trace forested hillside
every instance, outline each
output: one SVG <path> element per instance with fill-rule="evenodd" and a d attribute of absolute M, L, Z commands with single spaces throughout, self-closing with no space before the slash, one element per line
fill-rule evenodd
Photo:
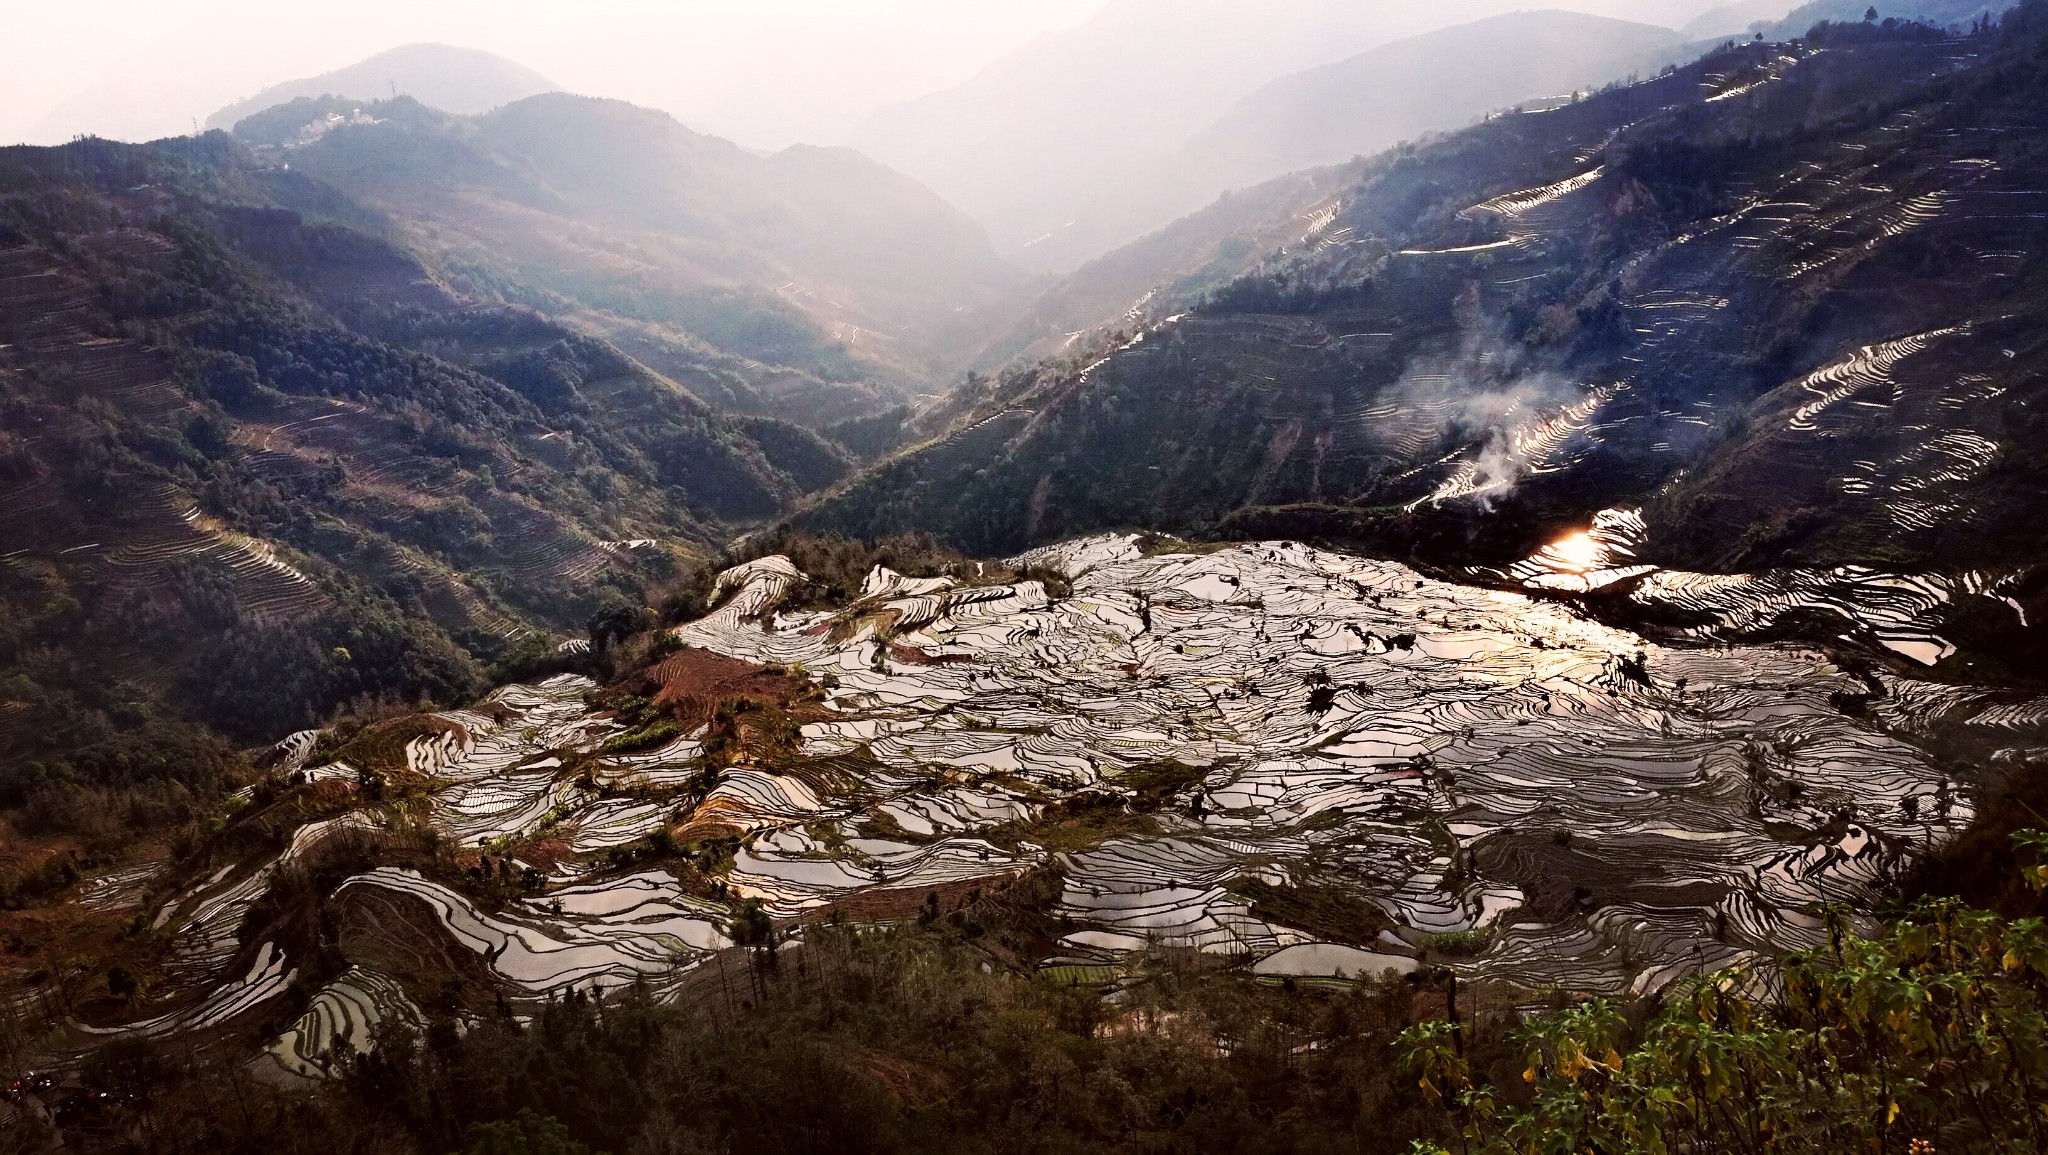
<path fill-rule="evenodd" d="M 846 450 L 774 417 L 729 418 L 612 347 L 526 308 L 474 301 L 449 290 L 444 274 L 389 238 L 388 222 L 300 173 L 258 164 L 222 133 L 146 147 L 97 142 L 0 152 L 0 660 L 0 770 L 7 806 L 28 806 L 29 826 L 108 837 L 186 814 L 234 768 L 232 746 L 312 724 L 341 706 L 463 697 L 507 670 L 547 661 L 605 607 L 643 604 L 647 587 L 749 522 L 772 517 L 849 467 Z"/>
<path fill-rule="evenodd" d="M 1504 114 L 1466 131 L 1275 187 L 1275 216 L 1228 226 L 1219 206 L 1202 217 L 1227 226 L 1202 239 L 1214 270 L 1231 245 L 1287 233 L 1228 285 L 1199 273 L 1164 283 L 1122 323 L 1075 337 L 1062 359 L 979 383 L 954 397 L 931 441 L 876 466 L 800 518 L 805 525 L 871 534 L 919 525 L 976 550 L 1007 550 L 1085 530 L 1121 526 L 1320 537 L 1440 563 L 1513 558 L 1607 504 L 1648 503 L 1650 559 L 1717 569 L 1869 561 L 1898 566 L 2003 566 L 2039 561 L 2043 431 L 2038 426 L 2048 272 L 2038 243 L 2048 192 L 2042 101 L 2048 14 L 2036 3 L 1971 36 L 1885 21 L 1820 27 L 1800 41 L 1735 45 L 1658 78 L 1545 111 Z"/>

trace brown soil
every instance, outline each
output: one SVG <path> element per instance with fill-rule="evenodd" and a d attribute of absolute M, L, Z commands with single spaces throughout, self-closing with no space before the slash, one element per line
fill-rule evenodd
<path fill-rule="evenodd" d="M 943 1071 L 899 1057 L 865 1049 L 853 1056 L 854 1061 L 880 1084 L 884 1092 L 894 1101 L 914 1107 L 926 1106 L 943 1098 L 950 1088 L 950 1081 Z"/>
<path fill-rule="evenodd" d="M 452 976 L 474 991 L 496 991 L 501 985 L 480 956 L 457 943 L 444 929 L 430 905 L 415 897 L 373 888 L 357 887 L 343 893 L 335 911 L 339 947 L 350 960 L 377 968 L 418 989 L 433 989 Z"/>
<path fill-rule="evenodd" d="M 936 666 L 967 662 L 973 660 L 967 655 L 934 655 L 915 647 L 892 642 L 887 647 L 889 656 L 892 660 L 911 665 Z"/>
<path fill-rule="evenodd" d="M 127 931 L 136 911 L 132 907 L 98 912 L 73 901 L 58 900 L 50 905 L 18 911 L 0 912 L 0 982 L 11 982 L 41 970 L 67 973 L 66 988 L 82 999 L 94 989 L 103 994 L 105 970 L 118 961 L 132 974 L 147 979 L 155 969 L 149 952 L 130 939 Z M 90 973 L 78 975 L 75 967 L 85 967 Z"/>
<path fill-rule="evenodd" d="M 131 905 L 96 911 L 76 901 L 79 885 L 73 885 L 33 899 L 17 910 L 0 910 L 0 984 L 10 983 L 41 970 L 67 975 L 64 988 L 79 1000 L 104 993 L 105 970 L 117 963 L 146 982 L 157 973 L 153 951 L 127 933 L 139 907 Z M 13 878 L 28 878 L 55 860 L 80 861 L 82 845 L 69 837 L 25 838 L 0 821 L 0 871 Z M 169 850 L 159 841 L 134 846 L 125 857 L 130 864 L 167 858 Z M 117 864 L 80 871 L 88 877 L 122 868 Z"/>
<path fill-rule="evenodd" d="M 1643 902 L 1665 905 L 1711 905 L 1727 895 L 1725 885 L 1706 881 L 1680 885 L 1666 884 L 1667 873 L 1646 856 L 1632 855 L 1623 860 L 1594 854 L 1548 834 L 1503 832 L 1481 839 L 1473 849 L 1481 876 L 1520 886 L 1529 898 L 1526 907 L 1537 919 L 1556 920 L 1599 906 Z"/>
<path fill-rule="evenodd" d="M 727 799 L 710 799 L 695 808 L 688 820 L 673 830 L 672 835 L 677 841 L 685 843 L 703 843 L 722 839 L 739 840 L 747 834 L 743 808 Z M 728 820 L 731 815 L 741 815 L 741 821 L 737 822 Z"/>
<path fill-rule="evenodd" d="M 1231 882 L 1230 889 L 1250 900 L 1254 916 L 1310 933 L 1322 939 L 1385 951 L 1389 948 L 1377 936 L 1394 924 L 1378 906 L 1332 887 L 1314 885 L 1278 886 L 1247 878 Z"/>
<path fill-rule="evenodd" d="M 710 722 L 722 704 L 736 700 L 748 700 L 809 717 L 813 713 L 822 714 L 814 704 L 815 690 L 809 680 L 776 667 L 765 666 L 688 646 L 629 679 L 625 688 L 643 692 L 654 691 L 654 699 L 687 727 Z"/>
<path fill-rule="evenodd" d="M 1020 871 L 1010 870 L 975 878 L 928 886 L 875 890 L 850 895 L 819 907 L 804 911 L 798 918 L 799 923 L 825 922 L 838 915 L 855 922 L 880 922 L 915 918 L 926 906 L 929 894 L 939 895 L 939 910 L 948 913 L 964 906 L 975 891 L 988 892 L 1011 882 Z"/>
<path fill-rule="evenodd" d="M 426 714 L 417 714 L 373 723 L 326 756 L 332 760 L 343 761 L 359 768 L 383 772 L 402 770 L 406 767 L 405 748 L 415 738 L 435 736 L 455 728 L 451 724 Z"/>

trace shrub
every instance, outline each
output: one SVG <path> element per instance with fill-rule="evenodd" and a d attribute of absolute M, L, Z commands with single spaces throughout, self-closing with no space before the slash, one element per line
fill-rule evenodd
<path fill-rule="evenodd" d="M 1537 1151 L 1767 1151 L 1777 1152 L 2042 1150 L 2048 1138 L 2048 1003 L 2048 923 L 2038 919 L 2007 920 L 1949 897 L 1920 900 L 1871 940 L 1852 935 L 1843 908 L 1825 908 L 1830 947 L 1788 955 L 1774 970 L 1732 971 L 1700 978 L 1634 1033 L 1622 1004 L 1596 999 L 1532 1021 L 1510 1037 L 1524 1056 L 1522 1078 L 1534 1092 L 1526 1104 L 1475 1078 L 1452 1022 L 1429 1022 L 1402 1033 L 1403 1063 L 1455 1122 L 1469 1152 L 1492 1155 Z M 2034 867 L 2029 883 L 2048 887 L 2048 869 Z M 2048 835 L 2022 834 L 2022 845 L 2048 846 Z"/>

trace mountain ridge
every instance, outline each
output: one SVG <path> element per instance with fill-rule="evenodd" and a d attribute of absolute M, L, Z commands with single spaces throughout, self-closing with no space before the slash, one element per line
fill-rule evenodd
<path fill-rule="evenodd" d="M 765 158 L 691 130 L 660 111 L 570 94 L 543 94 L 470 118 L 449 117 L 405 100 L 365 105 L 366 123 L 348 123 L 300 146 L 286 140 L 298 123 L 324 114 L 316 106 L 284 106 L 242 123 L 244 138 L 274 148 L 273 160 L 330 182 L 403 224 L 416 245 L 440 249 L 460 265 L 540 291 L 649 364 L 694 382 L 701 344 L 759 364 L 730 404 L 814 424 L 868 416 L 892 407 L 950 367 L 959 317 L 1002 301 L 1022 276 L 996 256 L 981 229 L 923 186 L 851 150 L 799 146 Z"/>
<path fill-rule="evenodd" d="M 560 90 L 560 86 L 533 70 L 490 52 L 436 43 L 417 43 L 392 48 L 347 66 L 316 76 L 280 82 L 220 109 L 205 118 L 205 129 L 232 129 L 244 118 L 298 98 L 338 97 L 356 101 L 376 101 L 399 95 L 410 96 L 427 105 L 458 116 L 480 113 L 536 94 Z"/>
<path fill-rule="evenodd" d="M 1461 0 L 1426 7 L 1346 4 L 1328 0 L 1296 0 L 1249 9 L 1220 0 L 1191 5 L 1149 0 L 1118 0 L 1079 28 L 1047 36 L 1011 54 L 960 86 L 879 110 L 846 137 L 850 144 L 923 180 L 989 228 L 1000 250 L 1016 258 L 1026 243 L 1061 226 L 1093 182 L 1112 177 L 1123 153 L 1181 139 L 1211 122 L 1235 100 L 1277 77 L 1337 60 L 1401 37 L 1498 13 L 1513 6 L 1493 0 Z M 1573 6 L 1593 10 L 1625 7 L 1590 1 Z M 1674 16 L 1708 5 L 1673 4 Z"/>
<path fill-rule="evenodd" d="M 1271 80 L 1230 105 L 1219 117 L 1157 157 L 1132 162 L 1130 170 L 1102 180 L 1109 191 L 1077 207 L 1075 220 L 1031 244 L 1034 264 L 1063 269 L 1195 211 L 1221 192 L 1379 152 L 1403 140 L 1461 127 L 1472 118 L 1525 101 L 1561 97 L 1655 71 L 1683 56 L 1684 38 L 1667 28 L 1558 9 L 1505 13 L 1403 38 L 1344 59 Z"/>
<path fill-rule="evenodd" d="M 1646 501 L 1653 552 L 1716 570 L 1888 559 L 1894 564 L 2022 565 L 2035 475 L 2020 401 L 1910 401 L 1911 419 L 1957 435 L 1938 452 L 1990 454 L 1956 475 L 1874 426 L 1786 430 L 1788 415 L 1833 380 L 1858 399 L 1838 421 L 1895 387 L 1908 400 L 1942 393 L 1865 367 L 1894 340 L 1949 329 L 1977 309 L 1976 340 L 1930 337 L 1915 374 L 1988 373 L 2017 391 L 2037 350 L 1993 343 L 1990 300 L 2035 318 L 2038 263 L 2021 258 L 2037 128 L 2018 111 L 2039 39 L 2040 13 L 2023 8 L 2000 31 L 1962 42 L 1916 26 L 1822 28 L 1820 44 L 1736 46 L 1658 79 L 1543 113 L 1513 115 L 1329 172 L 1321 199 L 1303 198 L 1243 235 L 1265 235 L 1306 217 L 1296 235 L 1227 286 L 1199 280 L 1096 332 L 1083 354 L 969 389 L 948 403 L 954 431 L 871 468 L 797 518 L 799 525 L 870 535 L 914 522 L 973 549 L 1012 549 L 1076 532 L 1171 519 L 1159 528 L 1339 541 L 1439 564 L 1511 561 L 1609 503 Z M 2004 529 L 1965 528 L 1940 517 L 1907 529 L 1890 523 L 1907 494 Z M 1727 463 L 1750 458 L 1762 467 L 1729 498 L 1703 492 Z M 1977 130 L 1969 147 L 1946 138 L 1965 117 L 1992 117 L 2007 138 Z M 1744 438 L 1774 428 L 1803 447 L 1763 452 Z M 1853 443 L 1875 464 L 1866 483 L 1844 458 Z M 1935 269 L 1950 280 L 1937 296 L 1908 292 Z M 1882 185 L 1864 173 L 1863 153 L 1896 167 Z M 1776 174 L 1813 170 L 1811 184 Z"/>

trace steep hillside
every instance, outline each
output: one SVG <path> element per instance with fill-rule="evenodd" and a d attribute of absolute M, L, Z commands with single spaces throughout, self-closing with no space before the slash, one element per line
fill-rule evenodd
<path fill-rule="evenodd" d="M 299 175 L 258 165 L 221 134 L 148 147 L 102 143 L 0 152 L 0 663 L 0 805 L 45 804 L 39 828 L 117 837 L 131 818 L 93 791 L 160 798 L 165 776 L 202 795 L 221 779 L 180 751 L 216 732 L 243 739 L 312 724 L 346 702 L 445 700 L 478 689 L 490 663 L 544 663 L 600 609 L 643 602 L 645 589 L 746 522 L 771 517 L 847 468 L 845 453 L 805 430 L 769 418 L 733 421 L 615 349 L 530 310 L 465 301 L 421 258 L 371 231 L 376 215 Z"/>
<path fill-rule="evenodd" d="M 282 82 L 217 111 L 204 122 L 207 129 L 229 129 L 249 115 L 302 98 L 341 97 L 362 103 L 403 95 L 445 112 L 470 116 L 537 94 L 556 91 L 560 87 L 530 68 L 491 53 L 441 44 L 413 44 L 387 50 L 349 66 L 316 76 Z"/>
<path fill-rule="evenodd" d="M 2039 561 L 2039 402 L 2048 280 L 2038 242 L 2048 183 L 2040 105 L 2048 11 L 2033 3 L 1996 32 L 1962 40 L 1915 27 L 1826 27 L 1806 42 L 1740 45 L 1656 80 L 1548 111 L 1504 116 L 1439 142 L 1352 165 L 1325 178 L 1341 186 L 1258 271 L 1200 300 L 1162 295 L 1078 360 L 1007 377 L 954 400 L 952 431 L 876 467 L 801 521 L 866 534 L 916 524 L 978 549 L 1003 549 L 1118 524 L 1321 535 L 1439 562 L 1513 559 L 1607 504 L 1649 501 L 1649 551 L 1659 560 L 1720 568 L 1879 561 L 1896 566 L 2003 566 Z"/>
<path fill-rule="evenodd" d="M 1192 143 L 1161 155 L 1133 147 L 1118 162 L 1116 171 L 1033 247 L 1064 254 L 1050 265 L 1066 266 L 1120 238 L 1157 230 L 1098 256 L 1036 291 L 1027 304 L 998 311 L 973 328 L 968 365 L 982 372 L 1071 354 L 1087 333 L 1140 315 L 1153 303 L 1195 300 L 1260 264 L 1270 253 L 1300 240 L 1324 211 L 1329 193 L 1358 179 L 1342 162 L 1436 129 L 1456 128 L 1477 115 L 1517 105 L 1547 107 L 1559 98 L 1637 75 L 1653 75 L 1697 37 L 1575 12 L 1552 10 L 1508 14 L 1409 38 L 1337 63 L 1281 78 L 1243 99 Z M 1973 10 L 1959 17 L 1951 0 L 1919 0 L 1890 8 L 1964 26 L 1982 14 Z M 1818 20 L 1794 16 L 1777 27 L 1780 38 L 1801 36 Z M 928 434 L 940 428 L 928 413 L 910 427 Z M 1781 16 L 1790 3 L 1777 0 L 1767 15 Z M 1838 11 L 1825 5 L 1809 5 L 1801 13 Z M 1754 24 L 1756 6 L 1738 6 Z M 1641 49 L 1631 60 L 1622 43 Z"/>
<path fill-rule="evenodd" d="M 531 98 L 473 119 L 446 116 L 405 100 L 368 105 L 302 144 L 305 124 L 323 125 L 339 111 L 312 101 L 283 106 L 245 121 L 236 130 L 273 162 L 327 181 L 395 218 L 414 245 L 438 254 L 485 287 L 505 279 L 552 297 L 534 302 L 563 313 L 714 400 L 723 387 L 737 406 L 821 423 L 878 412 L 902 400 L 904 387 L 926 385 L 946 370 L 948 332 L 966 312 L 997 302 L 1019 277 L 996 257 L 980 228 L 917 183 L 848 150 L 795 147 L 767 159 L 687 129 L 665 114 L 617 102 L 558 94 Z M 707 349 L 733 363 L 706 375 Z M 692 379 L 737 377 L 729 388 Z"/>
<path fill-rule="evenodd" d="M 1559 99 L 1635 75 L 1650 75 L 1680 58 L 1682 38 L 1668 28 L 1554 10 L 1506 14 L 1400 40 L 1344 60 L 1274 80 L 1238 101 L 1212 123 L 1161 155 L 1139 155 L 1108 172 L 1070 220 L 1033 245 L 1033 264 L 1064 269 L 1200 208 L 1224 190 L 1248 188 L 1279 176 L 1371 154 L 1425 133 L 1460 128 L 1484 113 L 1528 101 Z"/>
<path fill-rule="evenodd" d="M 1192 301 L 1223 287 L 1257 266 L 1272 252 L 1299 241 L 1334 192 L 1349 185 L 1348 171 L 1333 167 L 1296 173 L 1218 197 L 1213 203 L 1141 239 L 1094 260 L 1039 291 L 979 337 L 971 365 L 977 372 L 1031 372 L 1035 362 L 1057 362 L 1082 354 L 1100 340 L 1100 330 L 1139 323 L 1156 303 Z M 971 387 L 952 391 L 938 404 L 921 410 L 913 424 L 942 432 L 945 414 L 980 401 L 980 391 Z"/>

